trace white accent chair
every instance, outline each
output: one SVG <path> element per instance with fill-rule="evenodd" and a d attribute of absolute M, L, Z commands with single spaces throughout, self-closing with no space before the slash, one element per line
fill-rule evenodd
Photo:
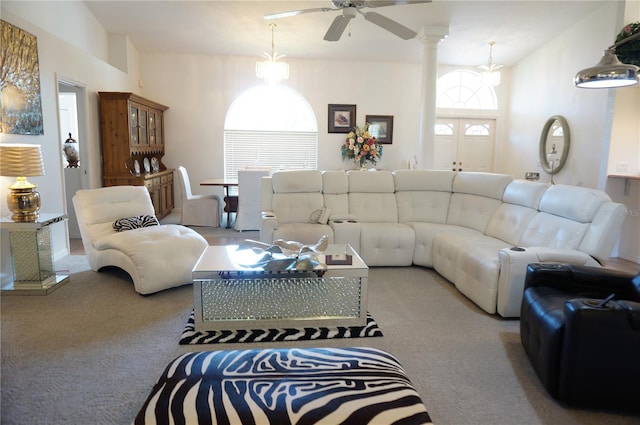
<path fill-rule="evenodd" d="M 220 223 L 220 214 L 221 204 L 219 195 L 196 195 L 192 194 L 189 177 L 185 167 L 179 166 L 177 169 L 182 191 L 182 207 L 181 224 L 185 226 L 202 226 L 219 227 Z"/>
<path fill-rule="evenodd" d="M 265 169 L 246 169 L 244 170 L 238 170 L 238 210 L 236 214 L 235 226 L 234 227 L 236 231 L 253 230 L 260 230 L 261 220 L 261 199 L 262 177 L 269 176 L 269 170 Z"/>
<path fill-rule="evenodd" d="M 152 226 L 117 232 L 113 227 L 113 223 L 118 219 L 144 215 L 154 215 L 155 211 L 148 190 L 143 186 L 114 186 L 96 189 L 77 191 L 73 198 L 73 203 L 76 213 L 85 253 L 92 271 L 100 271 L 103 267 L 114 266 L 126 271 L 132 279 L 136 291 L 141 294 L 149 294 L 173 287 L 184 285 L 192 282 L 192 270 L 208 243 L 201 235 L 185 226 L 173 224 Z"/>

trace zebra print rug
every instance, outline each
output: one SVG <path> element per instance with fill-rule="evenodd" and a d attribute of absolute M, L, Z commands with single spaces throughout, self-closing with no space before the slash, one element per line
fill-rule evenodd
<path fill-rule="evenodd" d="M 348 425 L 431 424 L 431 419 L 419 395 L 397 359 L 385 351 L 373 348 L 355 347 L 348 348 L 269 349 L 194 352 L 182 355 L 168 365 L 136 416 L 133 425 L 150 424 L 276 424 L 280 425 L 301 424 L 343 424 Z"/>
<path fill-rule="evenodd" d="M 365 326 L 323 327 L 288 328 L 282 329 L 232 330 L 196 331 L 194 312 L 192 311 L 181 337 L 179 345 L 204 344 L 233 343 L 264 342 L 294 341 L 317 340 L 321 339 L 344 338 L 383 337 L 382 332 L 371 315 L 367 312 L 367 322 Z"/>

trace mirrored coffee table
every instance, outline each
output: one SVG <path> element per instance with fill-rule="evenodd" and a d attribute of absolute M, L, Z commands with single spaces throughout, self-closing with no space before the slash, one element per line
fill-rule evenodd
<path fill-rule="evenodd" d="M 327 255 L 351 256 L 351 264 L 328 265 L 324 272 L 290 270 L 266 271 L 262 268 L 247 266 L 257 263 L 262 255 L 250 250 L 237 250 L 238 245 L 208 246 L 193 269 L 194 306 L 196 330 L 217 330 L 331 326 L 362 326 L 366 325 L 368 267 L 356 252 L 348 245 L 329 245 L 326 251 L 317 258 L 325 264 Z"/>

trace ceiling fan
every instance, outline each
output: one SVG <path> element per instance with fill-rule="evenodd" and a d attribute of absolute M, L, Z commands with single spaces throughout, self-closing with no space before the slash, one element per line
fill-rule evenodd
<path fill-rule="evenodd" d="M 332 23 L 325 35 L 323 40 L 330 41 L 338 41 L 351 20 L 359 13 L 368 21 L 392 33 L 405 40 L 414 38 L 417 34 L 416 32 L 399 23 L 376 12 L 370 11 L 363 11 L 361 9 L 410 4 L 428 3 L 432 0 L 332 0 L 333 7 L 326 7 L 296 10 L 272 14 L 263 17 L 268 20 L 294 16 L 305 13 L 339 11 L 342 11 L 342 15 L 337 16 Z"/>

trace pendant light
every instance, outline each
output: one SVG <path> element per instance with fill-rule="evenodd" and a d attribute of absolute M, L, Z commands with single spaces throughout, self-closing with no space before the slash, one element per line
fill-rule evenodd
<path fill-rule="evenodd" d="M 264 80 L 268 85 L 273 85 L 289 78 L 289 67 L 287 63 L 279 61 L 277 61 L 286 55 L 279 55 L 275 52 L 274 31 L 276 24 L 271 22 L 269 25 L 271 29 L 271 54 L 265 52 L 261 55 L 266 59 L 256 63 L 256 76 L 259 78 Z"/>
<path fill-rule="evenodd" d="M 481 74 L 481 80 L 483 85 L 491 87 L 497 86 L 500 84 L 501 74 L 499 70 L 504 65 L 497 65 L 493 63 L 492 53 L 492 49 L 495 44 L 495 41 L 490 41 L 489 43 L 490 49 L 488 61 L 488 64 L 479 66 L 483 71 Z"/>
<path fill-rule="evenodd" d="M 593 67 L 582 70 L 575 75 L 574 82 L 575 86 L 581 88 L 612 88 L 630 86 L 638 84 L 640 67 L 631 64 L 627 64 L 620 62 L 615 52 L 617 47 L 632 40 L 640 39 L 640 32 L 623 39 L 606 49 L 602 58 L 598 64 Z"/>

